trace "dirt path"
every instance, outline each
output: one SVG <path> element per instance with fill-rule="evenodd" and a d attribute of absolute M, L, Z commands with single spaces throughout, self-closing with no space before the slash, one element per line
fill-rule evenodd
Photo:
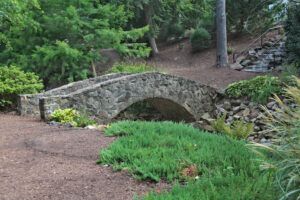
<path fill-rule="evenodd" d="M 119 172 L 114 172 L 108 167 L 96 165 L 99 149 L 105 147 L 115 139 L 109 138 L 96 131 L 89 130 L 52 127 L 35 119 L 22 117 L 13 115 L 5 115 L 0 113 L 0 200 L 10 200 L 55 199 L 59 200 L 66 199 L 71 200 L 84 199 L 112 200 L 116 199 L 125 200 L 133 198 L 134 194 L 142 194 L 154 188 L 161 188 L 163 184 L 143 183 L 138 182 L 125 173 Z"/>

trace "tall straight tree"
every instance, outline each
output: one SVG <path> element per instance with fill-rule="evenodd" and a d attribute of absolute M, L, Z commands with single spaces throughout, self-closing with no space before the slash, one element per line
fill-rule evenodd
<path fill-rule="evenodd" d="M 217 36 L 217 67 L 224 67 L 228 66 L 228 62 L 227 45 L 227 39 L 226 20 L 226 0 L 217 0 L 216 3 L 216 16 Z"/>

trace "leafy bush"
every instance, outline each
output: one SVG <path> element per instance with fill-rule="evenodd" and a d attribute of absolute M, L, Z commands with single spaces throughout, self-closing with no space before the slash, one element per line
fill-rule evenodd
<path fill-rule="evenodd" d="M 64 124 L 70 123 L 69 124 L 73 125 L 71 126 L 76 126 L 75 118 L 79 117 L 79 113 L 76 110 L 72 109 L 56 109 L 51 115 L 51 120 Z"/>
<path fill-rule="evenodd" d="M 176 39 L 181 37 L 184 36 L 185 32 L 184 26 L 180 23 L 176 22 L 173 22 L 167 21 L 164 25 L 162 29 L 160 30 L 159 39 L 163 40 L 167 40 L 173 37 L 174 38 Z"/>
<path fill-rule="evenodd" d="M 149 26 L 138 25 L 142 28 L 129 28 L 134 26 L 127 24 L 132 17 L 132 12 L 126 9 L 124 5 L 115 5 L 111 3 L 98 2 L 79 0 L 81 1 L 44 1 L 30 0 L 22 1 L 8 0 L 3 3 L 0 2 L 1 9 L 0 14 L 0 64 L 7 65 L 13 63 L 28 71 L 34 72 L 42 78 L 47 86 L 52 87 L 87 78 L 90 74 L 90 69 L 93 64 L 99 62 L 101 58 L 99 51 L 101 49 L 114 48 L 124 56 L 147 57 L 151 50 L 148 48 L 146 43 L 141 43 L 141 39 L 149 30 Z"/>
<path fill-rule="evenodd" d="M 175 180 L 184 180 L 190 183 L 186 186 L 177 185 L 169 194 L 152 194 L 145 199 L 235 199 L 274 199 L 276 192 L 273 192 L 267 176 L 261 175 L 259 171 L 259 167 L 254 155 L 250 150 L 246 148 L 243 142 L 231 139 L 225 136 L 212 134 L 198 130 L 187 124 L 167 122 L 121 121 L 112 124 L 105 130 L 105 134 L 109 136 L 122 136 L 106 149 L 100 152 L 100 156 L 99 163 L 108 164 L 112 165 L 116 170 L 125 170 L 133 174 L 136 178 L 144 180 L 147 179 L 158 181 L 162 179 L 172 182 Z M 186 175 L 192 176 L 186 179 Z"/>
<path fill-rule="evenodd" d="M 226 115 L 223 115 L 223 116 L 219 118 L 212 122 L 212 125 L 215 131 L 219 133 L 223 133 L 234 139 L 247 139 L 248 136 L 252 133 L 253 133 L 254 128 L 254 124 L 252 123 L 246 123 L 241 120 L 237 120 L 232 123 L 232 125 L 228 125 L 225 121 Z"/>
<path fill-rule="evenodd" d="M 266 154 L 267 158 L 271 154 L 274 158 L 271 163 L 265 163 L 264 167 L 268 169 L 276 169 L 276 182 L 280 187 L 282 194 L 282 199 L 290 200 L 291 199 L 300 199 L 300 129 L 300 79 L 296 79 L 297 84 L 298 85 L 294 87 L 290 86 L 286 88 L 284 94 L 286 98 L 290 100 L 289 103 L 285 103 L 281 101 L 279 97 L 275 96 L 275 99 L 280 106 L 275 112 L 271 112 L 265 107 L 265 118 L 268 129 L 265 130 L 281 136 L 277 141 L 275 141 L 274 145 L 270 147 L 262 146 L 264 145 L 255 144 L 254 147 L 259 147 Z M 296 105 L 292 107 L 288 104 L 293 103 Z"/>
<path fill-rule="evenodd" d="M 32 55 L 32 61 L 34 65 L 34 69 L 32 69 L 42 77 L 46 85 L 57 86 L 78 80 L 86 79 L 89 73 L 88 66 L 84 64 L 86 57 L 83 52 L 77 49 L 72 47 L 67 43 L 63 41 L 56 41 L 55 44 L 47 45 L 49 44 L 39 47 L 38 46 Z"/>
<path fill-rule="evenodd" d="M 109 73 L 137 73 L 150 72 L 157 71 L 156 69 L 152 67 L 145 64 L 134 64 L 121 63 L 114 65 L 111 69 L 106 72 Z"/>
<path fill-rule="evenodd" d="M 192 51 L 195 52 L 203 50 L 209 48 L 211 44 L 211 36 L 209 32 L 205 29 L 203 28 L 199 28 L 197 29 L 196 29 L 192 35 L 191 34 L 190 40 L 192 47 Z"/>
<path fill-rule="evenodd" d="M 83 127 L 83 128 L 90 125 L 95 125 L 96 123 L 96 121 L 90 117 L 86 116 L 88 115 L 80 114 L 79 116 L 75 117 L 74 122 L 76 123 L 76 127 Z"/>
<path fill-rule="evenodd" d="M 5 67 L 0 67 L 0 107 L 2 107 L 11 106 L 16 104 L 17 96 L 19 94 L 31 94 L 40 92 L 43 88 L 43 85 L 41 81 L 38 76 L 37 76 L 33 73 L 27 73 L 14 66 L 9 66 L 11 67 L 3 66 Z"/>
<path fill-rule="evenodd" d="M 233 54 L 234 50 L 235 52 L 234 48 L 229 46 L 227 50 L 227 53 L 230 54 L 228 55 Z"/>
<path fill-rule="evenodd" d="M 252 98 L 250 99 L 259 103 L 266 103 L 271 96 L 275 93 L 276 94 L 280 94 L 282 91 L 282 84 L 278 77 L 264 76 L 258 76 L 254 78 L 249 80 L 244 80 L 230 84 L 227 88 L 225 92 L 229 97 L 247 97 Z"/>
<path fill-rule="evenodd" d="M 89 125 L 93 125 L 96 123 L 95 120 L 91 119 L 85 115 L 80 114 L 79 112 L 73 109 L 67 108 L 69 109 L 58 109 L 53 112 L 50 119 L 57 122 L 64 124 L 69 124 L 75 127 L 85 127 Z"/>

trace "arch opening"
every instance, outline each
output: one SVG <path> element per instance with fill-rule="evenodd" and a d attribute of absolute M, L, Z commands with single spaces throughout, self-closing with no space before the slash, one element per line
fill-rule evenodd
<path fill-rule="evenodd" d="M 196 121 L 195 117 L 190 113 L 182 106 L 175 102 L 168 99 L 158 98 L 150 98 L 134 103 L 122 111 L 115 117 L 111 121 L 126 120 L 133 120 L 156 121 L 167 121 L 184 122 L 188 123 Z"/>

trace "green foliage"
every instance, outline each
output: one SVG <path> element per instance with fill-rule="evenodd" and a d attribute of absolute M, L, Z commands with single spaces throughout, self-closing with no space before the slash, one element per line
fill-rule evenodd
<path fill-rule="evenodd" d="M 238 33 L 246 33 L 244 32 L 251 33 L 257 35 L 257 33 L 262 32 L 275 25 L 278 21 L 282 20 L 283 16 L 284 16 L 285 4 L 283 0 L 270 0 L 266 1 L 256 0 L 246 1 L 226 0 L 227 18 L 227 26 L 229 32 Z"/>
<path fill-rule="evenodd" d="M 4 5 L 4 9 L 0 6 L 0 64 L 8 65 L 15 64 L 24 69 L 35 72 L 44 79 L 45 85 L 55 86 L 82 79 L 90 75 L 89 70 L 92 64 L 100 60 L 99 50 L 105 48 L 116 48 L 123 56 L 147 57 L 150 52 L 145 43 L 140 43 L 139 39 L 150 29 L 147 26 L 134 29 L 128 29 L 127 23 L 132 15 L 129 11 L 125 11 L 124 6 L 120 6 L 109 4 L 97 3 L 91 0 L 75 0 L 62 1 L 58 0 L 42 1 L 38 1 L 30 0 L 26 1 L 16 0 L 8 0 L 9 3 L 0 3 Z M 1 17 L 7 15 L 12 19 L 14 19 L 11 23 L 7 23 L 8 19 Z M 13 10 L 19 11 L 14 15 Z M 36 2 L 33 7 L 32 2 Z"/>
<path fill-rule="evenodd" d="M 72 82 L 76 80 L 85 79 L 88 77 L 88 69 L 83 69 L 82 65 L 84 65 L 85 57 L 82 51 L 77 50 L 76 48 L 72 48 L 68 43 L 62 41 L 58 41 L 52 45 L 45 45 L 41 47 L 37 47 L 36 51 L 32 55 L 35 67 L 34 70 L 37 73 L 48 83 L 52 85 L 58 83 L 62 84 L 63 83 Z M 52 67 L 48 67 L 50 62 Z"/>
<path fill-rule="evenodd" d="M 234 48 L 229 46 L 227 50 L 227 53 L 230 54 L 228 55 L 233 54 L 234 50 Z"/>
<path fill-rule="evenodd" d="M 109 136 L 122 136 L 106 149 L 100 152 L 100 156 L 99 163 L 108 164 L 112 165 L 116 170 L 125 170 L 133 174 L 136 178 L 145 180 L 146 179 L 157 181 L 164 179 L 170 182 L 177 180 L 188 180 L 189 184 L 182 187 L 177 184 L 169 194 L 165 193 L 161 195 L 153 193 L 145 198 L 148 199 L 236 199 L 231 197 L 246 197 L 249 199 L 272 199 L 276 193 L 273 192 L 267 177 L 260 174 L 258 166 L 254 156 L 249 149 L 245 148 L 244 143 L 239 141 L 233 140 L 227 137 L 200 131 L 187 124 L 168 122 L 163 122 L 121 121 L 110 125 L 105 131 L 105 134 Z M 196 169 L 196 175 L 187 179 L 183 176 L 183 172 L 192 166 Z"/>
<path fill-rule="evenodd" d="M 64 124 L 69 124 L 75 127 L 85 127 L 89 125 L 94 125 L 96 122 L 85 115 L 80 114 L 79 112 L 73 109 L 68 108 L 66 109 L 58 109 L 53 112 L 50 119 L 57 122 Z"/>
<path fill-rule="evenodd" d="M 76 126 L 75 118 L 79 117 L 79 113 L 76 110 L 72 109 L 57 109 L 51 114 L 51 118 L 50 119 L 57 122 L 64 124 L 71 124 L 72 126 Z"/>
<path fill-rule="evenodd" d="M 256 180 L 247 178 L 245 174 L 241 174 L 240 176 L 234 176 L 226 177 L 218 176 L 206 178 L 207 177 L 200 177 L 201 180 L 193 182 L 191 182 L 184 186 L 177 184 L 168 192 L 158 193 L 153 192 L 147 195 L 141 199 L 148 200 L 172 200 L 176 199 L 181 200 L 272 200 L 277 199 L 276 191 L 270 186 L 269 181 L 267 176 L 259 177 L 259 172 L 252 172 L 257 179 Z"/>
<path fill-rule="evenodd" d="M 265 118 L 267 126 L 267 131 L 277 134 L 281 137 L 270 147 L 265 146 L 258 144 L 254 144 L 253 147 L 257 148 L 264 154 L 268 157 L 272 156 L 273 160 L 270 162 L 265 162 L 263 166 L 265 169 L 276 170 L 276 184 L 278 184 L 282 195 L 281 200 L 291 200 L 300 198 L 300 129 L 300 79 L 296 79 L 297 85 L 295 86 L 289 86 L 285 89 L 284 96 L 290 101 L 285 103 L 277 96 L 274 97 L 280 107 L 275 112 L 271 112 L 265 107 Z M 296 105 L 292 107 L 289 105 L 291 102 Z"/>
<path fill-rule="evenodd" d="M 2 107 L 11 106 L 16 104 L 17 96 L 19 94 L 31 94 L 40 92 L 43 88 L 43 85 L 39 79 L 40 78 L 33 73 L 27 73 L 14 66 L 6 67 L 8 66 L 1 67 L 0 65 L 0 107 Z"/>
<path fill-rule="evenodd" d="M 109 73 L 137 73 L 152 72 L 157 71 L 156 69 L 152 67 L 145 64 L 133 64 L 121 63 L 117 63 L 119 64 L 115 64 L 111 69 L 106 72 Z"/>
<path fill-rule="evenodd" d="M 261 103 L 266 103 L 271 96 L 275 93 L 276 94 L 280 94 L 282 91 L 282 84 L 278 77 L 264 76 L 258 76 L 254 78 L 249 80 L 243 80 L 229 85 L 226 90 L 226 94 L 230 97 L 247 97 L 251 98 L 251 100 Z"/>
<path fill-rule="evenodd" d="M 200 28 L 196 29 L 192 35 L 191 34 L 190 40 L 192 47 L 193 52 L 200 51 L 204 49 L 206 49 L 210 47 L 211 43 L 211 36 L 209 32 L 205 29 L 203 28 Z"/>
<path fill-rule="evenodd" d="M 80 113 L 80 115 L 75 117 L 74 122 L 76 123 L 76 127 L 82 127 L 82 128 L 86 127 L 90 125 L 95 125 L 96 123 L 96 121 L 90 117 L 87 116 L 87 115 Z"/>
<path fill-rule="evenodd" d="M 219 133 L 223 133 L 234 139 L 247 139 L 248 136 L 252 133 L 253 133 L 254 127 L 253 123 L 246 123 L 241 120 L 236 120 L 230 125 L 226 124 L 225 118 L 226 120 L 226 115 L 221 116 L 223 117 L 217 118 L 214 122 L 213 120 L 212 125 L 215 131 Z"/>
<path fill-rule="evenodd" d="M 290 4 L 288 8 L 288 18 L 286 24 L 286 30 L 287 36 L 286 47 L 288 51 L 289 59 L 289 61 L 299 68 L 300 66 L 300 15 L 299 11 L 300 7 L 300 3 L 292 2 L 290 2 Z"/>

